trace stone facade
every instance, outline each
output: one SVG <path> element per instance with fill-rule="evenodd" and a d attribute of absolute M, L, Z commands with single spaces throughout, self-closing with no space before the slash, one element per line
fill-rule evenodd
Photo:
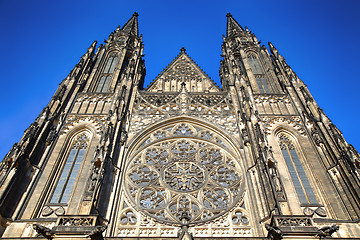
<path fill-rule="evenodd" d="M 2 239 L 42 238 L 55 239 L 241 239 L 289 238 L 310 239 L 318 237 L 360 238 L 360 168 L 360 155 L 318 106 L 305 85 L 297 76 L 270 42 L 270 53 L 248 29 L 241 27 L 231 15 L 227 14 L 227 28 L 222 47 L 223 53 L 220 68 L 221 87 L 217 86 L 190 57 L 183 48 L 170 64 L 156 77 L 147 89 L 143 89 L 145 70 L 142 39 L 138 32 L 138 16 L 136 12 L 126 24 L 112 32 L 104 44 L 97 47 L 94 41 L 75 67 L 63 81 L 49 103 L 25 132 L 21 140 L 15 144 L 0 164 L 0 222 Z"/>

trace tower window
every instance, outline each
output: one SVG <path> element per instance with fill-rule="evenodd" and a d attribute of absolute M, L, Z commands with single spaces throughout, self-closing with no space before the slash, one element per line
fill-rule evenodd
<path fill-rule="evenodd" d="M 300 161 L 299 156 L 293 143 L 290 138 L 284 135 L 280 135 L 279 140 L 279 144 L 289 172 L 297 194 L 301 204 L 316 204 L 318 203 L 314 193 L 311 187 L 303 166 Z"/>
<path fill-rule="evenodd" d="M 254 55 L 249 55 L 248 58 L 251 68 L 254 74 L 264 74 L 261 67 L 259 62 L 256 56 Z"/>
<path fill-rule="evenodd" d="M 248 60 L 253 73 L 255 75 L 256 83 L 258 87 L 260 93 L 271 93 L 272 91 L 272 89 L 264 72 L 262 68 L 258 58 L 253 54 L 252 54 L 248 56 Z"/>
<path fill-rule="evenodd" d="M 256 81 L 259 88 L 260 93 L 269 93 L 270 91 L 267 81 L 264 77 L 258 76 L 256 76 Z"/>
<path fill-rule="evenodd" d="M 77 136 L 72 144 L 66 159 L 66 161 L 61 173 L 60 177 L 57 183 L 51 199 L 49 203 L 66 203 L 68 202 L 76 180 L 81 165 L 84 158 L 88 143 L 88 137 L 86 133 L 82 133 Z"/>
<path fill-rule="evenodd" d="M 113 75 L 116 66 L 119 60 L 118 56 L 117 55 L 113 55 L 109 57 L 107 61 L 103 72 L 101 75 L 100 80 L 96 88 L 96 92 L 99 93 L 103 92 L 107 92 L 109 91 L 109 87 L 112 77 L 112 73 Z"/>

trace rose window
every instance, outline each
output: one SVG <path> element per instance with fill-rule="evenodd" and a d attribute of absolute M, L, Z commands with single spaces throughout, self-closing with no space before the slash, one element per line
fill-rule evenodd
<path fill-rule="evenodd" d="M 134 155 L 126 173 L 126 192 L 134 207 L 158 221 L 171 224 L 180 225 L 182 216 L 186 215 L 190 224 L 209 221 L 225 213 L 241 200 L 243 193 L 243 178 L 237 163 L 230 153 L 221 146 L 213 142 L 204 140 L 179 137 L 170 139 L 161 139 L 148 145 L 135 155 Z"/>
<path fill-rule="evenodd" d="M 169 188 L 176 191 L 184 192 L 188 192 L 193 191 L 198 189 L 202 186 L 205 181 L 205 176 L 204 169 L 196 163 L 192 162 L 182 162 L 177 161 L 167 166 L 166 166 L 163 172 L 163 182 L 166 183 Z"/>

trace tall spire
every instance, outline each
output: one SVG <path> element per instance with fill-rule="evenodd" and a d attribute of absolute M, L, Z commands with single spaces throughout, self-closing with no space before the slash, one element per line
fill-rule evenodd
<path fill-rule="evenodd" d="M 139 36 L 138 23 L 138 18 L 139 14 L 136 12 L 134 12 L 134 13 L 130 19 L 128 21 L 122 28 L 123 31 L 131 35 Z"/>
<path fill-rule="evenodd" d="M 230 13 L 227 13 L 227 38 L 235 33 L 240 33 L 244 31 L 244 30 L 240 24 L 236 21 Z"/>

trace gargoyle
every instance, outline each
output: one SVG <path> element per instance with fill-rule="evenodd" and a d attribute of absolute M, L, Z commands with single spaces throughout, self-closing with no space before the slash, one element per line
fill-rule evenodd
<path fill-rule="evenodd" d="M 47 239 L 52 239 L 54 236 L 55 232 L 52 230 L 39 224 L 33 224 L 33 229 L 40 235 L 41 235 Z"/>

